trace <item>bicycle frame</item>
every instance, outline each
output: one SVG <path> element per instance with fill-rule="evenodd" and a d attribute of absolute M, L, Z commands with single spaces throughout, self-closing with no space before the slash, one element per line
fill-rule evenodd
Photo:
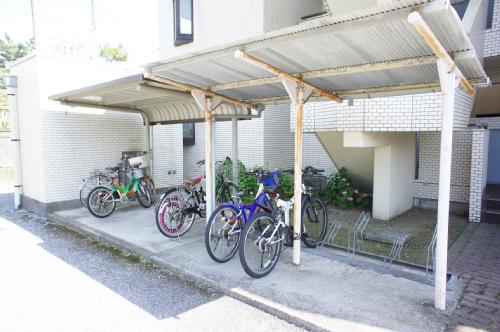
<path fill-rule="evenodd" d="M 264 187 L 262 183 L 261 183 L 257 192 L 256 197 L 252 203 L 248 205 L 244 204 L 239 205 L 232 203 L 222 203 L 220 206 L 233 208 L 238 211 L 236 218 L 240 219 L 243 225 L 252 218 L 256 211 L 262 208 L 268 210 L 270 213 L 272 210 L 272 206 L 270 198 L 268 194 L 264 192 Z M 229 234 L 235 234 L 241 232 L 241 229 L 236 229 L 237 225 L 236 222 L 229 231 Z M 231 220 L 229 219 L 223 227 L 224 229 Z"/>
<path fill-rule="evenodd" d="M 138 179 L 133 176 L 131 176 L 131 178 L 129 182 L 126 186 L 116 186 L 118 185 L 109 186 L 110 191 L 111 189 L 111 193 L 112 197 L 117 192 L 119 196 L 118 200 L 114 198 L 115 201 L 121 201 L 121 199 L 124 195 L 128 198 L 128 192 L 129 192 L 131 188 L 135 194 L 138 190 L 140 179 Z"/>

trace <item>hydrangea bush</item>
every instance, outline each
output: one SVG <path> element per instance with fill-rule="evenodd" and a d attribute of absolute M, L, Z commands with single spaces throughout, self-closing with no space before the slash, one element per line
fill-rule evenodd
<path fill-rule="evenodd" d="M 359 187 L 354 184 L 348 173 L 346 168 L 342 167 L 337 172 L 330 175 L 327 180 L 327 189 L 324 195 L 327 202 L 343 208 L 351 208 L 355 206 L 365 210 L 371 206 L 371 195 L 360 191 Z"/>

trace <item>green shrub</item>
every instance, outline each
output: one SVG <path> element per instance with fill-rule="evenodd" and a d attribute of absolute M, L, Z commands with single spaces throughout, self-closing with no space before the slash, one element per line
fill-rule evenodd
<path fill-rule="evenodd" d="M 284 172 L 280 171 L 279 182 L 280 193 L 284 198 L 285 199 L 289 199 L 293 196 L 294 190 L 294 182 L 293 177 L 291 174 Z"/>
<path fill-rule="evenodd" d="M 324 195 L 326 201 L 342 208 L 350 208 L 357 206 L 363 209 L 368 209 L 371 204 L 371 198 L 369 194 L 361 192 L 359 188 L 354 184 L 345 167 L 341 167 L 336 173 L 332 173 L 328 178 L 327 183 L 327 189 Z"/>

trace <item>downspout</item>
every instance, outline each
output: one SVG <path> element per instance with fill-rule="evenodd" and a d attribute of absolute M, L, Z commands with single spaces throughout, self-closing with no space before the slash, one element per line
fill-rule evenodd
<path fill-rule="evenodd" d="M 20 139 L 17 112 L 17 76 L 7 75 L 4 78 L 4 82 L 7 88 L 8 104 L 11 132 L 11 140 L 13 147 L 14 180 L 14 205 L 15 209 L 19 209 L 21 205 L 21 191 L 22 183 L 20 149 Z"/>

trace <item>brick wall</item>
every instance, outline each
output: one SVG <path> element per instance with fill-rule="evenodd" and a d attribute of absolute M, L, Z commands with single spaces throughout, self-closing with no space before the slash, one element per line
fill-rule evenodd
<path fill-rule="evenodd" d="M 484 57 L 488 57 L 498 55 L 500 54 L 500 0 L 495 0 L 494 4 L 494 8 L 492 24 L 492 28 L 487 30 L 486 30 L 484 46 Z"/>
<path fill-rule="evenodd" d="M 487 117 L 475 118 L 471 118 L 469 122 L 472 125 L 479 125 L 486 126 L 490 129 L 500 129 L 500 116 L 498 117 Z"/>
<path fill-rule="evenodd" d="M 440 136 L 440 132 L 421 132 L 420 137 L 419 166 L 418 178 L 414 182 L 414 188 L 413 195 L 418 198 L 433 199 L 438 199 Z M 452 163 L 450 200 L 456 202 L 469 203 L 469 187 L 471 170 L 470 167 L 471 159 L 472 131 L 467 130 L 465 131 L 454 131 L 453 138 Z"/>
<path fill-rule="evenodd" d="M 357 99 L 352 101 L 352 107 L 347 100 L 341 103 L 323 101 L 306 103 L 304 109 L 304 132 L 329 131 L 439 131 L 441 124 L 442 93 L 427 93 L 422 94 L 366 99 Z M 455 106 L 454 129 L 463 129 L 467 126 L 474 99 L 468 96 L 461 90 L 457 90 Z M 295 112 L 292 106 L 291 130 L 294 131 L 295 121 Z"/>
<path fill-rule="evenodd" d="M 479 222 L 481 221 L 482 201 L 484 190 L 486 183 L 488 160 L 489 131 L 484 129 L 474 129 L 472 137 L 471 173 L 470 184 L 469 211 L 469 221 Z"/>
<path fill-rule="evenodd" d="M 11 68 L 11 73 L 18 76 L 18 91 L 23 187 L 23 194 L 43 203 L 47 203 L 78 199 L 81 179 L 88 176 L 91 171 L 119 163 L 122 151 L 139 150 L 143 152 L 146 148 L 146 132 L 141 115 L 84 108 L 71 108 L 48 100 L 48 96 L 83 86 L 127 75 L 131 72 L 123 67 L 100 63 L 94 63 L 65 57 L 45 55 L 36 55 L 19 62 Z M 156 127 L 154 148 L 166 151 L 165 155 L 156 154 L 155 173 L 157 186 L 162 187 L 179 181 L 182 176 L 182 145 L 178 142 L 182 132 L 180 126 L 164 128 Z M 165 178 L 166 170 L 174 167 L 178 168 L 177 179 Z"/>

